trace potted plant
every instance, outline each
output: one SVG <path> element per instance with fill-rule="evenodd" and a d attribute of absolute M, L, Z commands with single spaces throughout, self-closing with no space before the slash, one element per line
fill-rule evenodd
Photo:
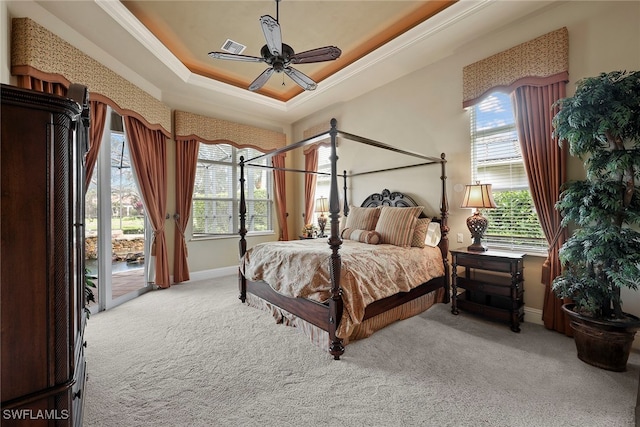
<path fill-rule="evenodd" d="M 640 186 L 640 72 L 617 71 L 579 80 L 574 96 L 557 101 L 560 110 L 553 119 L 554 134 L 559 140 L 568 142 L 571 155 L 584 160 L 586 179 L 566 183 L 556 207 L 563 217 L 563 227 L 573 223 L 576 228 L 559 252 L 563 273 L 553 281 L 553 289 L 558 297 L 571 299 L 573 303 L 564 305 L 563 309 L 570 316 L 579 358 L 589 364 L 613 371 L 625 370 L 633 339 L 640 326 L 638 317 L 623 312 L 620 288 L 625 287 L 636 290 L 640 281 Z"/>

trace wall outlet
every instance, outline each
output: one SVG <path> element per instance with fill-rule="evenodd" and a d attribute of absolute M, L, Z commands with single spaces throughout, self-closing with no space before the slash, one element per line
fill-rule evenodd
<path fill-rule="evenodd" d="M 463 233 L 457 233 L 457 242 L 459 243 L 463 243 L 464 241 L 463 237 Z"/>

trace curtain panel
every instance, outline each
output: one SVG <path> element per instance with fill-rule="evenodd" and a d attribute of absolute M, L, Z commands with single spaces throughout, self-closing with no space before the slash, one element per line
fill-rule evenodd
<path fill-rule="evenodd" d="M 90 182 L 100 149 L 106 121 L 107 105 L 99 101 L 90 100 L 90 122 L 89 145 L 89 149 L 85 157 L 85 174 L 84 187 L 86 192 L 90 184 Z"/>
<path fill-rule="evenodd" d="M 304 192 L 305 196 L 304 203 L 304 216 L 305 225 L 310 224 L 313 217 L 315 198 L 315 193 L 317 181 L 317 175 L 313 173 L 305 173 L 304 178 Z M 304 151 L 305 161 L 305 171 L 317 171 L 318 165 L 318 145 L 316 144 Z"/>
<path fill-rule="evenodd" d="M 282 169 L 285 168 L 285 153 L 280 153 L 282 154 L 272 156 L 272 165 L 274 168 L 274 189 L 276 204 L 278 208 L 277 213 L 278 222 L 280 227 L 280 233 L 279 240 L 284 241 L 289 240 L 287 218 L 288 216 L 286 202 L 286 190 L 285 171 Z"/>
<path fill-rule="evenodd" d="M 567 231 L 561 224 L 561 216 L 554 206 L 559 199 L 562 185 L 566 180 L 566 149 L 560 147 L 557 139 L 552 137 L 553 128 L 552 119 L 559 109 L 554 106 L 554 102 L 566 96 L 566 81 L 539 87 L 531 86 L 520 86 L 511 94 L 515 109 L 517 130 L 532 196 L 543 231 L 549 244 L 548 255 L 543 266 L 541 281 L 545 287 L 543 310 L 543 320 L 545 327 L 572 336 L 573 332 L 568 318 L 560 308 L 565 301 L 556 297 L 551 288 L 553 279 L 561 273 L 561 265 L 559 257 L 559 249 L 567 238 Z"/>
<path fill-rule="evenodd" d="M 304 206 L 304 217 L 305 225 L 310 223 L 313 216 L 315 200 L 315 192 L 317 184 L 317 174 L 304 173 L 304 189 L 305 193 Z M 305 157 L 305 171 L 310 171 L 317 172 L 318 168 L 319 156 L 318 149 L 322 146 L 330 146 L 331 141 L 328 136 L 326 139 L 311 145 L 304 149 L 303 153 Z M 328 122 L 323 122 L 303 131 L 303 138 L 306 139 L 319 135 L 330 130 L 330 126 Z"/>
<path fill-rule="evenodd" d="M 489 93 L 498 90 L 511 94 L 515 112 L 515 121 L 532 197 L 541 225 L 549 246 L 549 251 L 543 267 L 541 281 L 545 287 L 545 295 L 543 305 L 543 320 L 545 327 L 572 336 L 568 318 L 561 309 L 563 301 L 556 297 L 551 288 L 552 280 L 560 274 L 561 268 L 558 252 L 568 233 L 560 226 L 561 218 L 555 207 L 563 184 L 566 180 L 566 153 L 552 135 L 552 119 L 557 110 L 554 106 L 555 101 L 565 96 L 568 79 L 568 31 L 564 27 L 467 66 L 463 70 L 463 107 L 471 107 L 478 103 Z"/>
<path fill-rule="evenodd" d="M 186 281 L 190 279 L 188 264 L 188 253 L 185 236 L 185 231 L 188 225 L 191 213 L 192 200 L 198 156 L 199 143 L 196 139 L 184 138 L 176 138 L 176 211 L 174 217 L 177 233 L 175 234 L 174 249 L 174 282 L 177 283 Z"/>
<path fill-rule="evenodd" d="M 182 111 L 175 110 L 174 115 L 174 138 L 176 142 L 176 225 L 174 260 L 174 282 L 179 282 L 189 280 L 186 239 L 184 234 L 190 218 L 192 199 L 198 155 L 199 144 L 229 144 L 237 148 L 249 147 L 265 153 L 284 147 L 286 143 L 286 134 L 256 127 Z M 288 232 L 286 220 L 286 193 L 284 183 L 283 171 L 274 171 L 274 189 L 278 221 L 280 228 L 279 240 L 288 240 Z M 277 162 L 281 161 L 284 168 L 284 155 L 281 160 L 276 157 L 272 161 Z"/>
<path fill-rule="evenodd" d="M 170 285 L 170 279 L 165 231 L 166 212 L 167 205 L 166 136 L 160 131 L 150 130 L 135 118 L 125 116 L 124 120 L 126 132 L 129 139 L 130 155 L 139 184 L 146 211 L 153 229 L 153 237 L 151 255 L 156 257 L 155 276 L 155 285 L 167 289 Z"/>

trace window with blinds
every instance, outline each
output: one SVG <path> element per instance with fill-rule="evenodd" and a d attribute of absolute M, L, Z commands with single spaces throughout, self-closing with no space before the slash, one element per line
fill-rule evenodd
<path fill-rule="evenodd" d="M 490 247 L 531 252 L 546 252 L 548 246 L 540 225 L 531 196 L 525 170 L 517 134 L 513 109 L 509 95 L 499 92 L 495 92 L 471 109 L 471 161 L 473 182 L 492 184 L 493 196 L 498 208 L 484 210 L 483 214 L 490 222 L 484 239 Z"/>
<path fill-rule="evenodd" d="M 329 158 L 331 153 L 331 146 L 320 146 L 318 149 L 318 171 L 329 175 L 319 174 L 317 177 L 315 198 L 324 197 L 328 199 L 330 194 L 330 183 L 331 163 Z"/>
<path fill-rule="evenodd" d="M 200 143 L 194 187 L 191 218 L 194 238 L 211 236 L 230 235 L 239 233 L 239 209 L 240 189 L 239 176 L 240 172 L 238 164 L 240 156 L 249 159 L 263 154 L 255 149 L 248 148 L 238 149 L 228 144 L 206 144 Z M 248 233 L 257 232 L 272 231 L 272 172 L 264 168 L 245 166 L 245 198 L 247 205 L 247 214 L 246 221 Z M 263 159 L 254 163 L 266 165 L 267 159 Z"/>

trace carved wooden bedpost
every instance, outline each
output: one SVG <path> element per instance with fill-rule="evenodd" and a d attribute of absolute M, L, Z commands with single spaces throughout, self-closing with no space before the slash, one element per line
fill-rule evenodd
<path fill-rule="evenodd" d="M 240 156 L 240 202 L 239 207 L 240 221 L 239 236 L 240 234 L 239 248 L 240 258 L 242 258 L 246 252 L 247 248 L 247 243 L 245 237 L 247 233 L 246 224 L 246 214 L 247 210 L 246 206 L 245 195 L 244 156 Z M 239 289 L 240 293 L 239 298 L 243 303 L 246 301 L 246 279 L 239 269 L 238 275 L 239 279 Z"/>
<path fill-rule="evenodd" d="M 343 172 L 343 214 L 345 218 L 347 217 L 349 213 L 349 209 L 347 193 L 347 172 L 345 169 Z"/>
<path fill-rule="evenodd" d="M 330 344 L 329 351 L 335 360 L 339 360 L 340 356 L 344 353 L 344 347 L 341 340 L 336 336 L 336 331 L 342 315 L 343 306 L 342 295 L 342 291 L 340 287 L 341 257 L 339 250 L 342 240 L 339 234 L 340 208 L 337 175 L 337 161 L 338 159 L 336 147 L 337 131 L 337 121 L 334 117 L 331 122 L 330 138 L 331 136 L 331 153 L 330 157 L 331 165 L 330 200 L 329 199 L 330 222 L 331 231 L 329 240 L 328 242 L 332 251 L 330 269 L 331 285 L 331 298 L 329 301 L 329 334 Z"/>
<path fill-rule="evenodd" d="M 448 221 L 449 210 L 446 187 L 446 182 L 447 178 L 446 171 L 446 164 L 445 153 L 441 153 L 441 172 L 442 194 L 440 210 L 441 208 L 441 240 L 439 246 L 441 250 L 443 258 L 445 274 L 445 295 L 443 303 L 448 303 L 450 296 L 450 283 L 451 279 L 450 274 L 450 269 L 448 255 L 449 257 L 449 243 L 448 234 L 449 230 Z"/>

